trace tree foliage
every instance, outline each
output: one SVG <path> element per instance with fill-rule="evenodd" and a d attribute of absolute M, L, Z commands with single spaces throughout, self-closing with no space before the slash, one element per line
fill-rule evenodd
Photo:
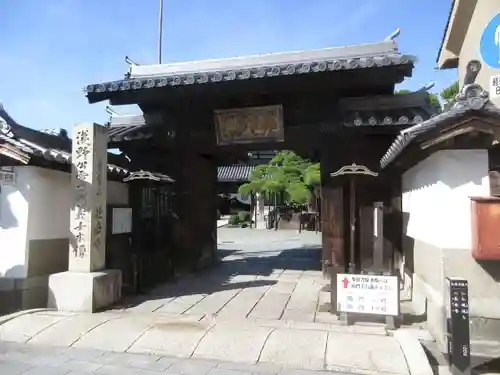
<path fill-rule="evenodd" d="M 456 95 L 459 93 L 459 84 L 458 80 L 454 82 L 453 82 L 450 86 L 442 90 L 440 94 L 441 98 L 449 105 L 453 105 L 454 104 Z"/>
<path fill-rule="evenodd" d="M 269 163 L 257 166 L 253 171 L 248 182 L 240 186 L 239 193 L 244 195 L 252 193 L 272 193 L 281 195 L 284 199 L 286 203 L 302 205 L 308 203 L 317 192 L 317 188 L 320 183 L 320 167 L 319 163 L 313 163 L 308 160 L 303 158 L 292 151 L 285 150 L 278 153 Z"/>

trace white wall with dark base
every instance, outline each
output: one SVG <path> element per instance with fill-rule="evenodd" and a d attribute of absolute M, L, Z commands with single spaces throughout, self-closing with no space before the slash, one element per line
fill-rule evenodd
<path fill-rule="evenodd" d="M 500 335 L 500 265 L 496 264 L 483 265 L 476 262 L 471 255 L 471 207 L 470 196 L 490 196 L 488 173 L 488 150 L 445 150 L 436 152 L 403 174 L 402 179 L 403 245 L 405 272 L 411 276 L 412 286 L 412 302 L 414 310 L 418 313 L 427 313 L 429 326 L 439 341 L 443 340 L 445 329 L 445 308 L 448 302 L 444 300 L 445 278 L 450 276 L 466 278 L 469 282 L 471 329 L 472 339 L 498 340 Z"/>
<path fill-rule="evenodd" d="M 68 270 L 69 240 L 69 225 L 71 198 L 71 175 L 64 172 L 30 166 L 14 167 L 16 177 L 14 185 L 5 184 L 1 186 L 0 195 L 0 307 L 0 312 L 18 309 L 45 307 L 47 302 L 48 275 Z M 114 181 L 108 181 L 108 204 L 128 205 L 128 188 L 126 184 Z"/>

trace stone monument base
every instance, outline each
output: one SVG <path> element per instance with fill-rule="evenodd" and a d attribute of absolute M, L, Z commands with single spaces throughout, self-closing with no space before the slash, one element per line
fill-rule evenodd
<path fill-rule="evenodd" d="M 121 293 L 122 279 L 120 270 L 104 270 L 96 272 L 64 272 L 50 275 L 48 285 L 48 300 L 47 307 L 56 309 L 60 311 L 77 312 L 94 312 L 102 308 L 113 304 L 121 298 Z"/>

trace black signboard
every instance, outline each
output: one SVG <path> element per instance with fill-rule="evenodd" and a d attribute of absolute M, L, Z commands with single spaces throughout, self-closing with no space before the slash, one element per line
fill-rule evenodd
<path fill-rule="evenodd" d="M 470 354 L 469 310 L 468 291 L 468 283 L 466 279 L 452 278 L 447 278 L 449 290 L 449 308 L 450 313 L 447 320 L 448 355 L 450 368 L 452 375 L 457 375 L 470 374 L 471 365 Z"/>

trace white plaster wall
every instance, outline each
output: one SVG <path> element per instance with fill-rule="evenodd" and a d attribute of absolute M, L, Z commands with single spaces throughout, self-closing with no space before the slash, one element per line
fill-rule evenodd
<path fill-rule="evenodd" d="M 435 153 L 403 174 L 402 179 L 402 208 L 404 220 L 403 233 L 404 237 L 403 248 L 406 263 L 412 265 L 412 302 L 416 311 L 420 313 L 426 312 L 430 327 L 434 332 L 438 341 L 442 340 L 444 332 L 444 318 L 447 305 L 444 301 L 445 277 L 463 277 L 469 281 L 469 297 L 471 318 L 476 319 L 478 323 L 471 326 L 472 337 L 486 337 L 495 330 L 485 322 L 488 318 L 490 323 L 500 322 L 500 282 L 500 267 L 485 266 L 475 261 L 471 255 L 471 207 L 470 196 L 490 196 L 488 173 L 488 150 L 447 150 Z"/>
<path fill-rule="evenodd" d="M 22 167 L 17 167 L 13 169 L 16 174 L 16 180 L 14 185 L 2 184 L 0 187 L 0 277 L 18 278 L 26 276 L 25 259 L 26 238 L 28 222 L 28 198 L 30 186 L 30 173 Z"/>
<path fill-rule="evenodd" d="M 16 186 L 2 186 L 2 191 L 0 195 L 0 276 L 11 277 L 26 277 L 29 252 L 27 246 L 31 240 L 67 239 L 69 235 L 69 224 L 71 197 L 71 177 L 69 173 L 29 166 L 15 167 L 16 177 Z M 128 185 L 114 181 L 108 181 L 108 204 L 128 205 Z M 49 260 L 51 254 L 47 254 Z"/>
<path fill-rule="evenodd" d="M 446 150 L 435 153 L 403 174 L 402 181 L 402 210 L 409 214 L 407 227 L 405 233 L 412 238 L 443 248 L 470 248 L 471 243 L 470 208 L 469 196 L 489 196 L 490 192 L 488 173 L 488 150 Z"/>
<path fill-rule="evenodd" d="M 44 239 L 69 238 L 69 224 L 70 202 L 71 191 L 70 190 L 70 179 L 71 177 L 69 173 L 36 167 L 23 167 L 30 172 L 32 188 L 30 192 L 29 203 L 29 208 L 28 231 L 27 240 Z"/>

